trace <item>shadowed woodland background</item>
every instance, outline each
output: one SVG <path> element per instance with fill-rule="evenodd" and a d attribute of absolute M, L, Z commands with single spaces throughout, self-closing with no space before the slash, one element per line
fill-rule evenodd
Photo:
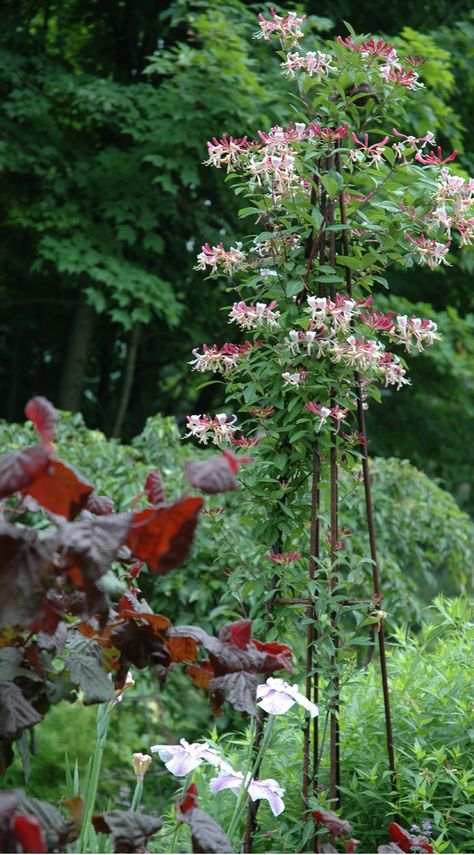
<path fill-rule="evenodd" d="M 208 138 L 227 132 L 237 136 L 292 119 L 284 95 L 292 85 L 280 75 L 278 60 L 268 45 L 251 39 L 259 6 L 234 0 L 176 0 L 170 3 L 148 0 L 3 0 L 0 9 L 0 256 L 0 418 L 21 422 L 24 403 L 33 394 L 45 395 L 62 409 L 83 412 L 87 425 L 127 440 L 140 432 L 147 418 L 158 412 L 176 417 L 182 426 L 186 413 L 213 411 L 222 407 L 222 384 L 202 385 L 202 377 L 187 370 L 192 347 L 227 340 L 238 333 L 226 325 L 221 309 L 229 302 L 224 283 L 208 285 L 193 268 L 196 254 L 204 241 L 230 243 L 239 237 L 235 202 L 219 172 L 203 166 Z M 470 486 L 474 455 L 470 438 L 474 408 L 474 326 L 472 276 L 474 253 L 469 249 L 458 264 L 432 272 L 422 268 L 390 271 L 392 309 L 426 315 L 437 320 L 445 338 L 422 360 L 410 359 L 413 386 L 400 393 L 387 391 L 369 426 L 374 454 L 407 458 L 443 483 L 465 509 L 474 510 L 474 493 Z M 428 88 L 413 108 L 407 132 L 433 130 L 444 149 L 458 148 L 460 165 L 473 175 L 474 18 L 469 2 L 382 3 L 320 0 L 286 7 L 303 9 L 309 17 L 307 43 L 346 33 L 345 19 L 359 32 L 390 35 L 409 52 L 427 59 L 421 71 Z"/>

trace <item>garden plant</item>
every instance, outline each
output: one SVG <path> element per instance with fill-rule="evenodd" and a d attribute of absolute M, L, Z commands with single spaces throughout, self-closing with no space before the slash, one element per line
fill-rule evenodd
<path fill-rule="evenodd" d="M 253 223 L 251 232 L 232 246 L 204 243 L 195 268 L 209 274 L 205 288 L 224 282 L 230 296 L 227 317 L 233 341 L 194 348 L 191 369 L 225 385 L 226 411 L 188 415 L 186 437 L 204 446 L 218 446 L 210 453 L 195 448 L 184 464 L 186 486 L 180 495 L 169 501 L 159 468 L 149 470 L 142 487 L 118 506 L 56 454 L 57 413 L 45 397 L 32 398 L 25 411 L 41 441 L 0 457 L 1 528 L 0 699 L 2 766 L 7 771 L 16 745 L 27 771 L 30 763 L 30 734 L 51 706 L 65 700 L 97 705 L 96 743 L 86 770 L 67 763 L 62 811 L 15 788 L 0 793 L 0 842 L 4 851 L 123 851 L 204 852 L 261 851 L 306 851 L 356 851 L 364 844 L 385 852 L 449 851 L 449 822 L 436 801 L 435 789 L 445 790 L 444 778 L 412 804 L 407 797 L 403 755 L 409 729 L 391 694 L 390 657 L 385 643 L 403 646 L 384 603 L 384 556 L 379 550 L 365 412 L 410 383 L 404 356 L 435 346 L 443 334 L 432 319 L 394 312 L 385 306 L 391 267 L 450 265 L 450 256 L 472 241 L 474 183 L 453 165 L 457 152 L 443 152 L 428 127 L 421 137 L 404 132 L 404 117 L 412 99 L 423 98 L 423 57 L 399 55 L 393 44 L 376 37 L 355 34 L 303 50 L 304 16 L 272 10 L 258 16 L 256 39 L 277 41 L 282 74 L 288 79 L 288 121 L 259 131 L 255 139 L 218 129 L 207 145 L 207 166 L 219 169 L 243 204 L 240 217 Z M 127 810 L 112 807 L 96 812 L 108 732 L 118 705 L 126 704 L 139 671 L 163 683 L 179 670 L 184 678 L 180 691 L 208 693 L 212 715 L 225 716 L 231 732 L 224 741 L 213 726 L 209 739 L 158 741 L 132 757 L 136 786 Z M 158 603 L 170 575 L 184 574 L 201 514 L 218 530 L 227 511 L 211 497 L 238 491 L 237 504 L 247 535 L 241 549 L 238 532 L 228 531 L 226 584 L 220 607 L 194 624 L 175 624 L 145 601 L 143 589 Z M 379 752 L 373 788 L 384 807 L 385 824 L 370 830 L 354 821 L 354 711 L 364 686 L 372 707 L 364 712 L 363 738 Z M 141 810 L 151 766 L 158 761 L 181 784 L 165 822 Z M 439 600 L 437 626 L 445 634 L 464 624 L 468 646 L 469 616 Z M 349 526 L 363 495 L 365 536 Z M 428 819 L 412 820 L 436 803 L 435 834 Z M 429 631 L 413 656 L 429 656 Z M 396 609 L 397 589 L 386 579 Z M 462 787 L 474 789 L 467 771 Z M 270 810 L 273 827 L 260 817 Z M 297 794 L 286 806 L 286 790 Z M 429 750 L 418 742 L 421 759 Z"/>

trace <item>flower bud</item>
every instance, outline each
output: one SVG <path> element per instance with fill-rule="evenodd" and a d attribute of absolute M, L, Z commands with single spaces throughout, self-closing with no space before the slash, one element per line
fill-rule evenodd
<path fill-rule="evenodd" d="M 143 778 L 145 774 L 152 762 L 152 758 L 149 754 L 135 753 L 134 752 L 132 761 L 134 771 L 138 779 Z"/>

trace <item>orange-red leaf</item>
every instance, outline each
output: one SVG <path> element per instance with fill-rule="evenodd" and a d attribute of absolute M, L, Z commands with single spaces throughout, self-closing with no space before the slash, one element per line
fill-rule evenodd
<path fill-rule="evenodd" d="M 167 639 L 167 646 L 170 653 L 171 657 L 174 662 L 191 661 L 195 661 L 197 658 L 197 644 L 194 639 L 187 637 L 171 637 Z"/>
<path fill-rule="evenodd" d="M 147 509 L 135 512 L 126 543 L 135 557 L 146 562 L 150 569 L 159 575 L 163 575 L 180 566 L 186 559 L 190 551 L 195 530 L 197 525 L 199 512 L 203 504 L 203 500 L 199 498 L 184 498 L 164 509 Z"/>
<path fill-rule="evenodd" d="M 76 472 L 74 468 L 60 460 L 51 460 L 48 469 L 29 486 L 22 491 L 31 496 L 39 505 L 52 513 L 60 515 L 72 520 L 85 505 L 88 497 L 94 489 L 92 485 Z"/>

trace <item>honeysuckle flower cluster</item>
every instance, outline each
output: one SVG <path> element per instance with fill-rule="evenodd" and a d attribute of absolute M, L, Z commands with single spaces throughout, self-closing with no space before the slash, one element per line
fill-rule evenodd
<path fill-rule="evenodd" d="M 237 417 L 233 415 L 229 418 L 226 413 L 218 413 L 213 419 L 207 415 L 195 415 L 187 416 L 187 425 L 188 431 L 185 436 L 197 438 L 201 444 L 206 445 L 211 441 L 215 445 L 231 442 L 236 428 Z"/>
<path fill-rule="evenodd" d="M 314 417 L 314 428 L 334 434 L 356 409 L 354 396 L 343 406 L 318 390 L 319 377 L 336 368 L 340 381 L 349 384 L 354 371 L 365 386 L 363 407 L 374 383 L 400 389 L 409 382 L 403 361 L 385 345 L 401 346 L 408 353 L 429 347 L 440 337 L 434 321 L 373 310 L 371 296 L 360 297 L 359 278 L 370 291 L 381 268 L 362 261 L 372 255 L 435 267 L 446 264 L 454 237 L 462 245 L 472 242 L 474 234 L 474 181 L 451 174 L 447 167 L 457 154 L 442 154 L 431 130 L 417 137 L 398 128 L 377 137 L 351 125 L 353 113 L 344 111 L 343 95 L 332 84 L 332 75 L 351 67 L 356 75 L 363 71 L 366 80 L 345 93 L 350 104 L 395 101 L 414 97 L 421 84 L 416 69 L 422 65 L 422 58 L 408 57 L 404 66 L 393 44 L 380 38 L 338 38 L 336 47 L 302 52 L 298 45 L 303 17 L 271 10 L 268 16 L 259 15 L 259 39 L 278 39 L 284 50 L 282 73 L 310 79 L 330 103 L 341 103 L 339 125 L 331 127 L 331 111 L 309 112 L 306 121 L 300 120 L 258 131 L 255 140 L 241 135 L 214 137 L 208 142 L 208 165 L 230 170 L 238 176 L 239 194 L 246 190 L 263 231 L 247 243 L 235 243 L 230 249 L 204 244 L 196 268 L 243 279 L 251 277 L 252 291 L 239 294 L 229 313 L 228 322 L 248 333 L 258 333 L 258 350 L 248 344 L 194 348 L 191 364 L 196 371 L 220 371 L 227 376 L 239 363 L 251 372 L 259 360 L 271 358 L 272 347 L 286 407 L 294 394 Z M 187 436 L 196 437 L 201 444 L 235 442 L 236 419 L 219 413 L 214 419 L 206 415 L 189 415 Z M 286 268 L 300 264 L 301 293 L 293 297 L 297 310 L 286 314 Z M 351 245 L 357 248 L 361 273 L 354 265 L 349 294 L 344 284 Z M 376 204 L 379 185 L 390 200 L 390 215 L 382 215 Z M 336 231 L 333 260 L 328 270 L 329 228 Z M 266 404 L 264 400 L 249 413 L 260 420 Z M 323 281 L 332 268 L 336 285 L 324 286 Z M 330 217 L 325 206 L 329 197 L 334 200 Z M 396 180 L 397 171 L 407 174 L 400 186 Z M 369 174 L 375 189 L 368 190 L 365 173 Z M 316 179 L 313 164 L 323 173 Z M 397 236 L 392 256 L 393 233 Z M 291 212 L 282 219 L 288 204 Z M 343 248 L 342 228 L 347 241 Z M 258 353 L 263 343 L 265 356 Z"/>
<path fill-rule="evenodd" d="M 232 343 L 226 343 L 220 349 L 215 343 L 211 348 L 204 344 L 202 353 L 196 348 L 192 351 L 195 358 L 189 363 L 196 371 L 203 372 L 209 370 L 214 373 L 229 371 L 237 365 L 241 357 L 248 352 L 251 347 L 251 342 L 245 342 L 241 345 L 237 345 Z"/>
<path fill-rule="evenodd" d="M 310 78 L 315 77 L 318 81 L 325 75 L 329 74 L 329 72 L 335 70 L 335 66 L 331 65 L 332 56 L 318 51 L 314 52 L 310 51 L 301 56 L 298 52 L 288 53 L 286 61 L 280 64 L 285 74 L 292 78 L 296 77 L 297 72 L 303 70 Z"/>
<path fill-rule="evenodd" d="M 274 300 L 267 304 L 260 302 L 246 304 L 245 300 L 234 303 L 231 311 L 229 315 L 229 322 L 234 322 L 243 330 L 255 329 L 258 327 L 266 325 L 273 327 L 277 325 L 280 312 L 275 310 L 278 303 Z"/>
<path fill-rule="evenodd" d="M 258 14 L 258 22 L 260 29 L 253 37 L 260 39 L 269 40 L 275 36 L 279 37 L 284 42 L 291 41 L 294 45 L 303 35 L 301 25 L 307 16 L 299 16 L 294 11 L 282 16 L 278 15 L 274 9 L 270 9 L 270 20 L 266 19 L 262 14 Z"/>
<path fill-rule="evenodd" d="M 221 241 L 218 245 L 212 247 L 207 243 L 203 245 L 200 253 L 197 258 L 198 262 L 194 269 L 199 270 L 206 270 L 207 266 L 211 268 L 210 275 L 217 275 L 221 266 L 226 274 L 231 275 L 238 269 L 244 268 L 246 261 L 246 257 L 244 252 L 242 252 L 242 242 L 226 251 Z"/>

